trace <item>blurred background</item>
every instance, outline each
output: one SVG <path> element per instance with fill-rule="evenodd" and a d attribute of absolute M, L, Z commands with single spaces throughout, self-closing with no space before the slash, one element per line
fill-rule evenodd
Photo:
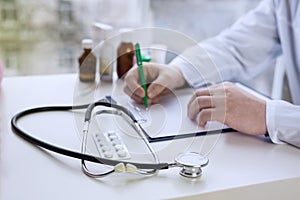
<path fill-rule="evenodd" d="M 4 76 L 48 74 L 74 73 L 78 71 L 78 58 L 82 52 L 81 45 L 82 38 L 93 38 L 97 43 L 99 30 L 94 26 L 96 22 L 106 23 L 114 27 L 115 32 L 123 28 L 154 27 L 159 27 L 172 29 L 183 33 L 197 41 L 211 37 L 228 27 L 240 17 L 256 6 L 261 0 L 125 0 L 40 0 L 0 0 L 0 59 L 4 66 Z M 272 82 L 273 72 L 274 71 L 270 70 L 249 85 L 265 85 L 259 88 L 265 93 L 271 90 L 269 84 L 265 84 Z"/>

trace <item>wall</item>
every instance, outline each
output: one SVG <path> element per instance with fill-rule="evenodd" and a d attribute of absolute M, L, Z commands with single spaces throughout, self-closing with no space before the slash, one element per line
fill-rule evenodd
<path fill-rule="evenodd" d="M 252 8 L 256 6 L 259 0 L 142 0 L 130 0 L 126 1 L 120 0 L 55 0 L 51 1 L 43 0 L 0 0 L 0 59 L 2 59 L 6 68 L 5 75 L 19 75 L 76 72 L 78 67 L 77 59 L 81 51 L 80 42 L 82 38 L 94 36 L 93 28 L 92 24 L 97 21 L 111 24 L 117 29 L 127 27 L 139 27 L 152 26 L 172 29 L 185 34 L 195 40 L 199 41 L 215 35 L 232 24 L 238 18 Z M 10 15 L 7 16 L 7 10 L 12 11 Z M 271 75 L 272 71 L 266 73 Z"/>

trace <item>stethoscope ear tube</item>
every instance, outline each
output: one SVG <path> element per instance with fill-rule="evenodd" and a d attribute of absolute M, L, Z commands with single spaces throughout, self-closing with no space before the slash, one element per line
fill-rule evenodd
<path fill-rule="evenodd" d="M 19 136 L 30 143 L 37 146 L 59 154 L 78 159 L 92 162 L 107 165 L 113 166 L 117 165 L 121 162 L 126 165 L 131 164 L 135 166 L 140 169 L 156 169 L 154 170 L 168 169 L 171 165 L 167 163 L 158 163 L 154 164 L 144 163 L 140 163 L 126 162 L 115 160 L 106 159 L 85 154 L 73 151 L 50 144 L 44 141 L 40 140 L 21 129 L 18 125 L 18 121 L 22 118 L 30 115 L 36 113 L 44 112 L 61 111 L 69 111 L 87 108 L 91 104 L 84 104 L 86 105 L 70 106 L 51 106 L 39 107 L 25 110 L 18 113 L 11 118 L 11 123 L 12 131 Z M 101 101 L 98 101 L 91 106 L 102 105 L 107 107 L 111 107 L 122 110 L 124 112 L 135 119 L 131 113 L 126 109 L 118 105 L 105 102 Z"/>
<path fill-rule="evenodd" d="M 84 121 L 90 121 L 92 116 L 92 112 L 95 107 L 97 106 L 101 106 L 114 108 L 123 112 L 128 116 L 129 116 L 134 123 L 137 122 L 137 121 L 134 116 L 129 110 L 122 106 L 115 104 L 107 102 L 104 100 L 99 100 L 99 101 L 92 103 L 88 105 L 85 113 L 85 117 Z"/>

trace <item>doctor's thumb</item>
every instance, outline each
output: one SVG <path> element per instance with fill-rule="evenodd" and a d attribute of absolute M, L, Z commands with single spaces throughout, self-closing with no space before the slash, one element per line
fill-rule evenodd
<path fill-rule="evenodd" d="M 154 83 L 150 84 L 147 90 L 148 96 L 150 98 L 154 98 L 158 96 L 164 91 L 165 87 L 164 85 L 163 87 L 163 85 L 156 82 L 152 82 Z"/>

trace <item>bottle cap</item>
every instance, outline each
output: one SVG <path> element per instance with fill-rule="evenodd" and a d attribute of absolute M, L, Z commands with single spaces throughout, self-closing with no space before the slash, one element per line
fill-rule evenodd
<path fill-rule="evenodd" d="M 111 25 L 103 23 L 97 22 L 95 22 L 94 25 L 95 27 L 101 30 L 113 30 L 113 27 Z"/>
<path fill-rule="evenodd" d="M 105 40 L 113 36 L 114 34 L 114 30 L 113 26 L 112 26 L 108 24 L 97 22 L 95 22 L 94 25 L 95 29 L 96 27 L 99 32 L 99 35 L 100 33 L 102 37 L 100 38 L 103 40 Z"/>
<path fill-rule="evenodd" d="M 82 48 L 87 49 L 92 49 L 93 47 L 93 40 L 91 39 L 83 39 L 82 42 Z"/>

